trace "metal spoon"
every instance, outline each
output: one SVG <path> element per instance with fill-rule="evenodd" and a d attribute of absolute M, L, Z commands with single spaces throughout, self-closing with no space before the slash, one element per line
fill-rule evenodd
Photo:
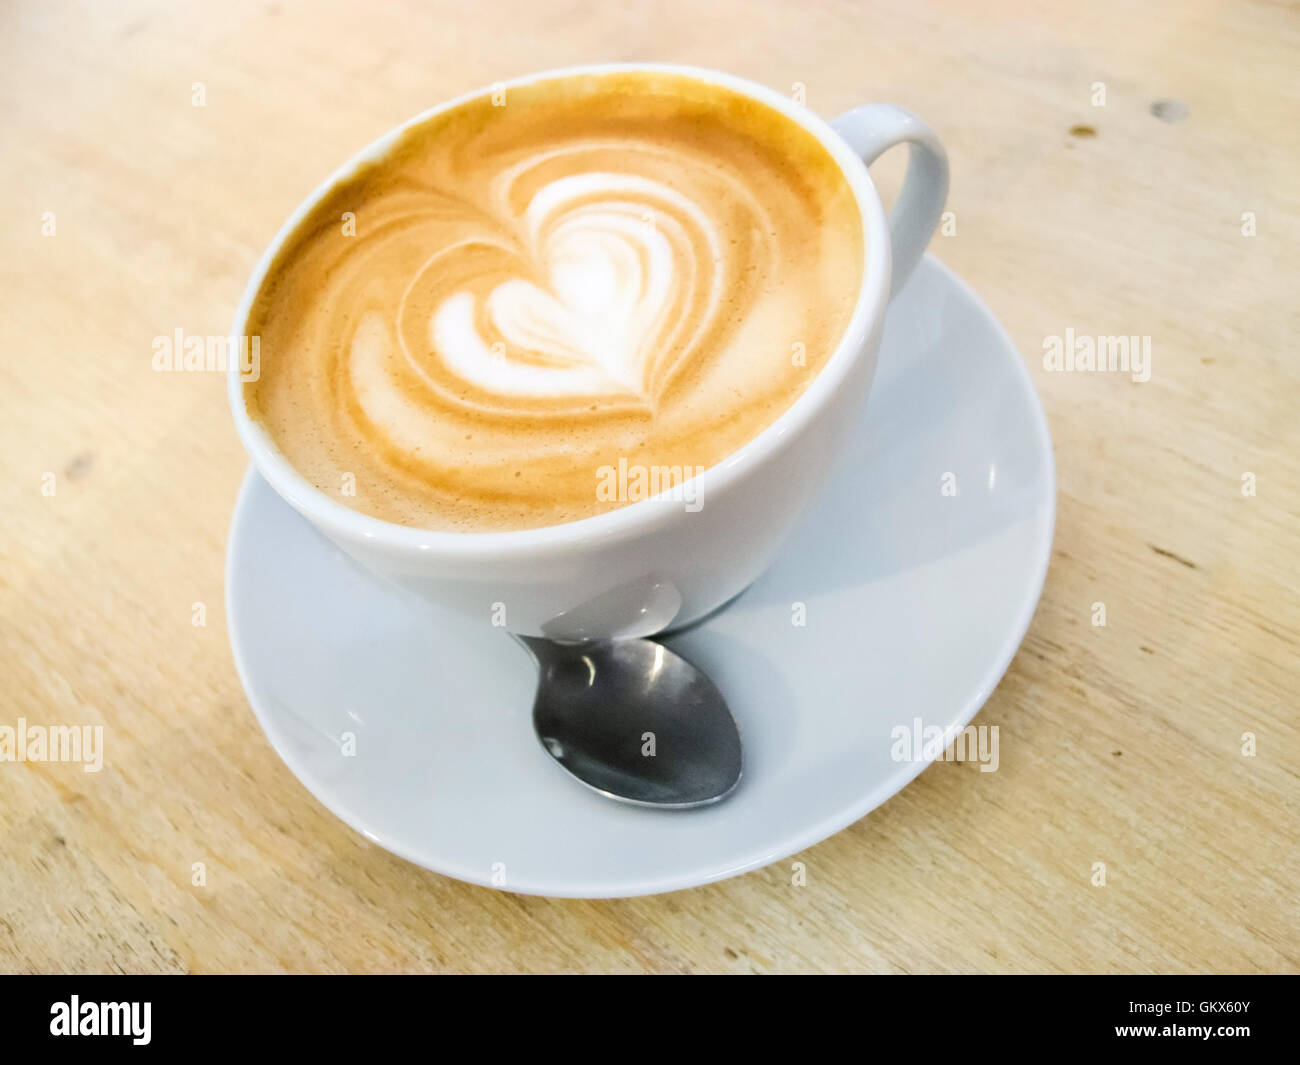
<path fill-rule="evenodd" d="M 737 786 L 743 768 L 739 732 L 721 694 L 708 677 L 670 650 L 646 638 L 569 645 L 540 638 L 515 636 L 537 659 L 540 677 L 533 713 L 534 726 L 544 749 L 573 777 L 604 796 L 631 804 L 682 810 L 721 801 Z"/>

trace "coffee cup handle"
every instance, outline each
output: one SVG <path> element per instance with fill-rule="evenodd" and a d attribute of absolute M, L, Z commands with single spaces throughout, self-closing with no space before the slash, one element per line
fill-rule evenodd
<path fill-rule="evenodd" d="M 893 268 L 890 295 L 896 295 L 920 260 L 941 218 L 948 192 L 949 172 L 946 152 L 934 131 L 917 116 L 900 107 L 888 104 L 869 104 L 845 113 L 832 122 L 833 128 L 869 165 L 890 148 L 906 142 L 911 150 L 903 188 L 889 218 Z"/>

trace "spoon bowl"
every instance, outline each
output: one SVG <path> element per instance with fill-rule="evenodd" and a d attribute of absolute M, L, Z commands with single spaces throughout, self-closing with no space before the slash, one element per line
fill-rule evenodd
<path fill-rule="evenodd" d="M 608 798 L 637 805 L 671 809 L 687 809 L 719 802 L 734 790 L 742 774 L 742 750 L 738 729 L 723 697 L 711 680 L 687 661 L 651 639 L 629 639 L 570 645 L 535 637 L 517 636 L 539 665 L 539 682 L 533 712 L 534 726 L 543 748 L 575 779 Z"/>

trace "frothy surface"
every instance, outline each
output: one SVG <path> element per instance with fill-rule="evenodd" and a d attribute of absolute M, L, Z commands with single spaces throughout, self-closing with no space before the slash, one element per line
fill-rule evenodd
<path fill-rule="evenodd" d="M 272 265 L 250 315 L 248 334 L 260 336 L 261 377 L 244 386 L 247 405 L 295 468 L 329 495 L 364 513 L 415 527 L 469 531 L 529 528 L 577 520 L 632 502 L 599 491 L 603 467 L 709 468 L 761 432 L 804 391 L 843 336 L 861 285 L 864 240 L 852 190 L 825 148 L 795 122 L 750 98 L 676 74 L 622 73 L 577 76 L 509 89 L 502 107 L 486 94 L 409 130 L 385 156 L 338 186 L 305 218 Z"/>

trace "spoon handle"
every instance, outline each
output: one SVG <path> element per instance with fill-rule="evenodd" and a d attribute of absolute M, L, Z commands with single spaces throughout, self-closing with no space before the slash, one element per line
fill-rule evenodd
<path fill-rule="evenodd" d="M 544 664 L 554 657 L 558 648 L 562 646 L 542 637 L 527 636 L 512 632 L 508 634 L 529 652 L 539 666 Z"/>

